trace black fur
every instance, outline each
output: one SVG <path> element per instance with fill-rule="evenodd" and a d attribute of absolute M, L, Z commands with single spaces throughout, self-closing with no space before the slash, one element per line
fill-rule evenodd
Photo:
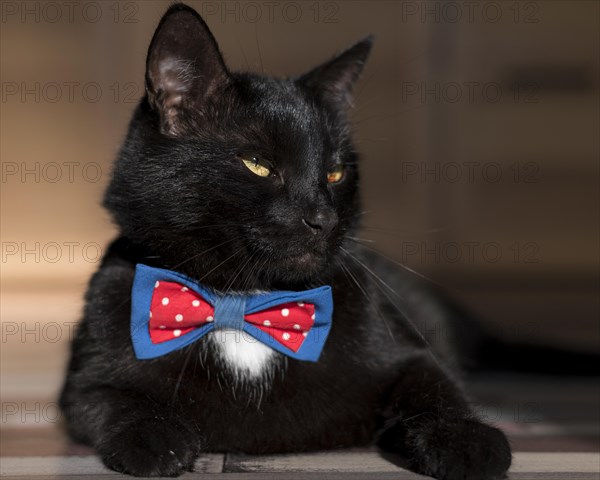
<path fill-rule="evenodd" d="M 337 57 L 298 79 L 276 79 L 227 70 L 214 40 L 201 18 L 191 9 L 178 3 L 167 11 L 150 45 L 146 75 L 147 93 L 136 110 L 104 201 L 121 230 L 88 287 L 84 317 L 73 343 L 72 356 L 61 400 L 72 438 L 95 447 L 107 467 L 134 475 L 174 476 L 189 470 L 201 452 L 239 451 L 249 453 L 298 452 L 379 443 L 383 448 L 403 454 L 413 470 L 447 480 L 501 478 L 512 460 L 505 435 L 476 419 L 453 371 L 452 339 L 442 335 L 431 338 L 433 354 L 420 336 L 447 320 L 444 308 L 429 293 L 377 255 L 361 249 L 348 239 L 359 221 L 358 158 L 351 141 L 346 114 L 352 90 L 371 47 L 370 37 Z M 277 354 L 264 376 L 255 380 L 237 375 L 217 356 L 212 343 L 205 338 L 184 349 L 153 360 L 135 360 L 129 335 L 130 291 L 137 262 L 178 271 L 220 291 L 304 289 L 329 283 L 333 288 L 335 306 L 333 328 L 318 363 L 293 361 Z M 272 163 L 275 174 L 266 178 L 254 175 L 239 161 L 238 154 L 256 154 Z M 325 175 L 337 162 L 346 165 L 343 180 L 329 185 Z"/>

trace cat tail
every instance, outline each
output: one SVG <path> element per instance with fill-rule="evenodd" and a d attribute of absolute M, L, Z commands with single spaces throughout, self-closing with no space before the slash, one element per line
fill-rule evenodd
<path fill-rule="evenodd" d="M 511 338 L 495 330 L 450 293 L 447 289 L 432 282 L 424 282 L 422 277 L 403 267 L 399 268 L 398 263 L 371 248 L 363 246 L 355 248 L 366 265 L 376 272 L 378 278 L 384 279 L 387 287 L 392 289 L 406 301 L 412 316 L 414 326 L 427 341 L 429 347 L 441 353 L 448 352 L 445 358 L 468 372 L 478 373 L 493 372 L 505 372 L 558 375 L 600 375 L 600 352 L 582 351 L 556 345 L 544 344 L 537 332 L 542 326 L 537 322 L 530 325 L 521 325 L 519 329 L 522 338 Z M 428 317 L 433 305 L 433 312 L 442 312 L 443 322 L 438 323 L 442 328 L 434 328 Z M 425 312 L 416 316 L 414 312 Z"/>
<path fill-rule="evenodd" d="M 534 374 L 600 376 L 600 354 L 558 347 L 495 338 L 490 336 L 482 340 L 476 351 L 471 353 L 464 363 L 466 369 L 475 373 L 486 372 L 510 372 Z"/>
<path fill-rule="evenodd" d="M 457 336 L 459 360 L 465 370 L 472 373 L 499 372 L 533 374 L 600 376 L 600 353 L 555 345 L 544 344 L 537 340 L 531 339 L 526 340 L 507 338 L 487 327 L 480 321 L 463 312 L 458 316 L 454 308 L 454 316 Z"/>

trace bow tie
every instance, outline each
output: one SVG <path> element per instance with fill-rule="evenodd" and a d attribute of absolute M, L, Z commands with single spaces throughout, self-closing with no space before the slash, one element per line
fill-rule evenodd
<path fill-rule="evenodd" d="M 132 288 L 131 335 L 135 354 L 138 359 L 155 358 L 185 347 L 212 331 L 219 329 L 231 329 L 244 332 L 249 341 L 258 341 L 282 353 L 298 360 L 317 361 L 324 346 L 332 322 L 333 302 L 331 288 L 327 286 L 300 292 L 278 291 L 256 294 L 220 294 L 179 273 L 137 264 Z"/>

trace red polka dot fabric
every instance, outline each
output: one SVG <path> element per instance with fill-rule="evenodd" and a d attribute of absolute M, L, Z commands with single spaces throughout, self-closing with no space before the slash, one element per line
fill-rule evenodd
<path fill-rule="evenodd" d="M 152 297 L 149 324 L 150 335 L 152 343 L 161 343 L 183 336 L 191 331 L 208 323 L 215 322 L 213 306 L 197 293 L 175 282 L 157 281 Z M 300 302 L 282 304 L 254 313 L 245 315 L 245 320 L 269 335 L 286 347 L 293 351 L 297 352 L 314 324 L 315 316 L 315 308 L 313 304 Z"/>

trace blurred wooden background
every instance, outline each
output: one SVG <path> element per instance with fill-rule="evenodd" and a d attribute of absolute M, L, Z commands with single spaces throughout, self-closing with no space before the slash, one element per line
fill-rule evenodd
<path fill-rule="evenodd" d="M 365 229 L 361 236 L 375 241 L 376 247 L 447 287 L 472 310 L 510 336 L 588 350 L 600 345 L 598 321 L 599 218 L 598 165 L 599 5 L 598 1 L 523 1 L 470 3 L 382 1 L 187 2 L 204 14 L 231 67 L 291 76 L 303 72 L 368 34 L 376 34 L 375 48 L 358 90 L 354 119 L 357 142 L 363 158 Z M 2 394 L 58 389 L 70 330 L 78 317 L 85 283 L 115 231 L 99 203 L 134 104 L 142 94 L 145 53 L 153 31 L 169 1 L 69 2 L 2 2 L 1 59 L 1 198 Z"/>

